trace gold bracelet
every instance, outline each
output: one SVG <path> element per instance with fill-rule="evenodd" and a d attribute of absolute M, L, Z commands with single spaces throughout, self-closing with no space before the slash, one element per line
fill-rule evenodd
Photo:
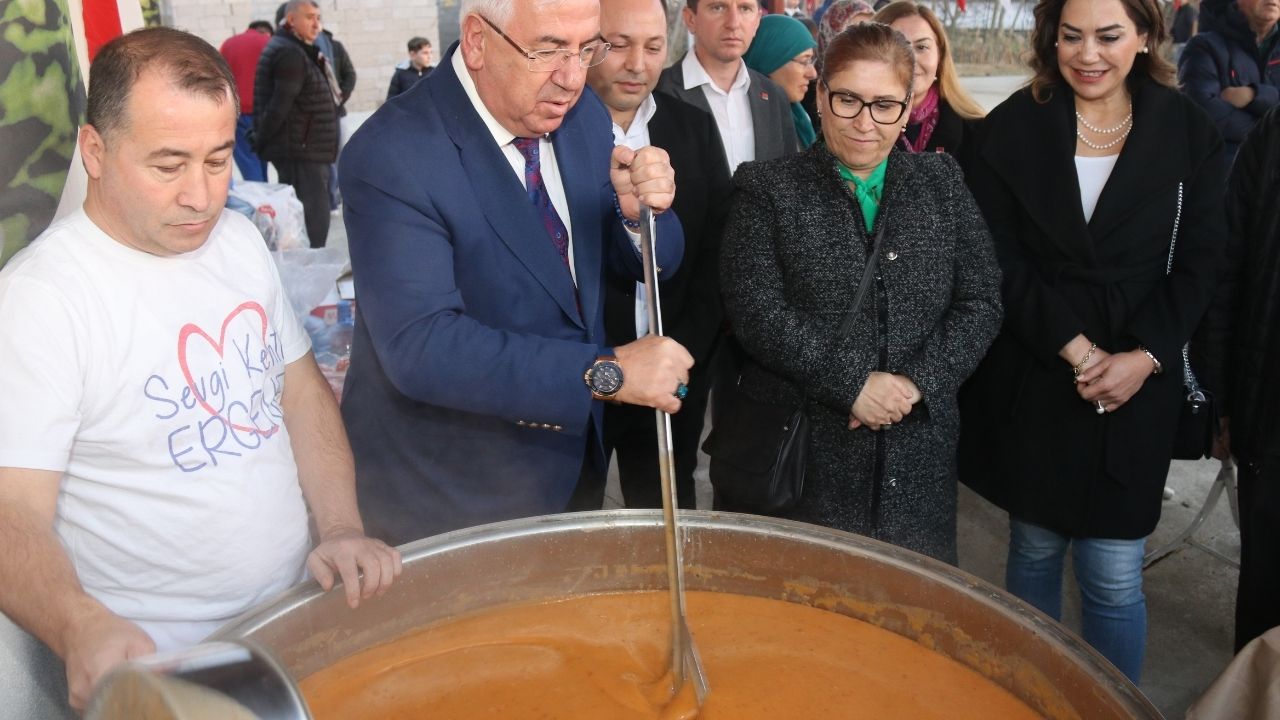
<path fill-rule="evenodd" d="M 1073 377 L 1078 378 L 1083 372 L 1087 364 L 1098 347 L 1096 343 L 1093 343 L 1089 349 L 1078 363 L 1073 368 Z"/>
<path fill-rule="evenodd" d="M 1146 355 L 1152 362 L 1154 366 L 1153 375 L 1160 375 L 1163 369 L 1162 365 L 1154 355 L 1148 349 L 1143 346 L 1139 346 L 1138 349 Z"/>

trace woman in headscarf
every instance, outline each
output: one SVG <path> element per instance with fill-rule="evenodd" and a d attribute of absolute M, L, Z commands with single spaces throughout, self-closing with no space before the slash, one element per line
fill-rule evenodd
<path fill-rule="evenodd" d="M 821 61 L 831 40 L 850 25 L 871 20 L 874 14 L 872 6 L 861 0 L 828 0 L 821 15 L 815 14 L 814 19 L 818 25 L 817 54 L 819 61 L 817 69 L 818 73 L 822 73 Z M 801 102 L 802 106 L 808 114 L 816 130 L 820 131 L 820 118 L 816 108 L 816 82 L 809 90 Z"/>
<path fill-rule="evenodd" d="M 916 55 L 916 66 L 912 87 L 913 102 L 906 130 L 900 141 L 901 148 L 914 152 L 947 152 L 957 156 L 975 121 L 985 114 L 982 108 L 964 89 L 958 80 L 944 27 L 930 9 L 911 0 L 898 0 L 883 7 L 875 16 L 875 20 L 889 25 L 903 34 L 911 44 Z"/>
<path fill-rule="evenodd" d="M 808 114 L 800 104 L 816 76 L 814 67 L 816 43 L 808 29 L 796 19 L 783 14 L 772 14 L 761 18 L 757 32 L 743 59 L 748 67 L 767 76 L 783 89 L 790 103 L 796 131 L 802 149 L 811 146 L 816 138 L 816 132 Z"/>
<path fill-rule="evenodd" d="M 871 20 L 875 13 L 871 5 L 861 0 L 833 0 L 820 18 L 814 18 L 819 27 L 818 40 L 818 57 L 824 57 L 827 46 L 834 37 L 853 24 Z"/>
<path fill-rule="evenodd" d="M 806 150 L 777 160 L 743 163 L 734 177 L 735 192 L 722 244 L 721 277 L 727 315 L 748 356 L 738 388 L 746 398 L 791 407 L 805 399 L 810 428 L 804 494 L 785 517 L 867 535 L 954 563 L 956 559 L 956 445 L 959 433 L 956 392 L 996 334 L 1000 324 L 999 271 L 988 231 L 952 156 L 894 151 L 909 108 L 914 54 L 901 34 L 882 24 L 866 23 L 849 28 L 830 42 L 818 93 L 824 117 L 821 140 Z M 846 337 L 836 341 L 872 257 L 880 259 Z"/>

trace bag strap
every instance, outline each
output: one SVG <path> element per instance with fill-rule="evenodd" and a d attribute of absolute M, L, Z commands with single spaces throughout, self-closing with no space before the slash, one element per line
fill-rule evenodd
<path fill-rule="evenodd" d="M 872 244 L 872 251 L 867 260 L 866 266 L 859 286 L 852 303 L 832 343 L 833 347 L 838 345 L 848 336 L 851 331 L 877 268 L 883 234 L 886 223 L 882 221 L 874 234 Z"/>
<path fill-rule="evenodd" d="M 1180 181 L 1178 185 L 1178 191 L 1177 206 L 1175 216 L 1166 267 L 1166 275 L 1171 274 L 1176 242 L 1178 234 L 1183 203 L 1183 185 Z"/>
<path fill-rule="evenodd" d="M 1185 388 L 1188 394 L 1188 399 L 1195 401 L 1203 401 L 1205 397 L 1199 385 L 1197 378 L 1192 370 L 1189 358 L 1189 343 L 1182 346 L 1183 372 L 1183 379 Z M 1183 185 L 1180 181 L 1178 188 L 1177 206 L 1171 239 L 1169 253 L 1166 268 L 1166 275 L 1171 274 L 1183 203 Z"/>

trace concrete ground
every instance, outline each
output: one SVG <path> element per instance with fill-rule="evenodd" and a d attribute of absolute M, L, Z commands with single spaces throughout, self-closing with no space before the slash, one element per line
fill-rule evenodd
<path fill-rule="evenodd" d="M 1197 547 L 1183 545 L 1145 571 L 1149 616 L 1147 659 L 1141 688 L 1167 718 L 1182 718 L 1187 708 L 1231 660 L 1236 569 Z M 1007 514 L 962 486 L 960 491 L 959 540 L 961 568 L 1002 588 L 1008 535 Z M 1167 483 L 1174 495 L 1164 502 L 1162 519 L 1148 543 L 1149 552 L 1174 539 L 1191 523 L 1202 504 L 1219 469 L 1216 460 L 1193 462 L 1174 461 Z M 1238 561 L 1240 538 L 1224 495 L 1194 536 L 1197 541 Z M 962 78 L 965 85 L 980 103 L 991 109 L 1026 80 L 1021 76 Z M 1063 624 L 1075 631 L 1079 631 L 1079 604 L 1069 571 Z M 697 475 L 699 508 L 711 507 L 711 491 L 707 473 L 707 458 L 703 454 Z M 329 245 L 346 247 L 346 236 L 339 213 L 335 213 Z M 622 507 L 616 475 L 612 469 L 605 507 Z M 347 117 L 356 126 L 365 116 Z"/>

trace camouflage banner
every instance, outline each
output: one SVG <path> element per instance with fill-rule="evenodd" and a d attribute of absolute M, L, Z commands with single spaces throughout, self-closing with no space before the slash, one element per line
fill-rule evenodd
<path fill-rule="evenodd" d="M 78 65 L 66 0 L 11 0 L 5 3 L 0 21 L 0 266 L 39 234 L 53 218 L 71 162 L 77 130 L 84 118 L 85 92 Z"/>

